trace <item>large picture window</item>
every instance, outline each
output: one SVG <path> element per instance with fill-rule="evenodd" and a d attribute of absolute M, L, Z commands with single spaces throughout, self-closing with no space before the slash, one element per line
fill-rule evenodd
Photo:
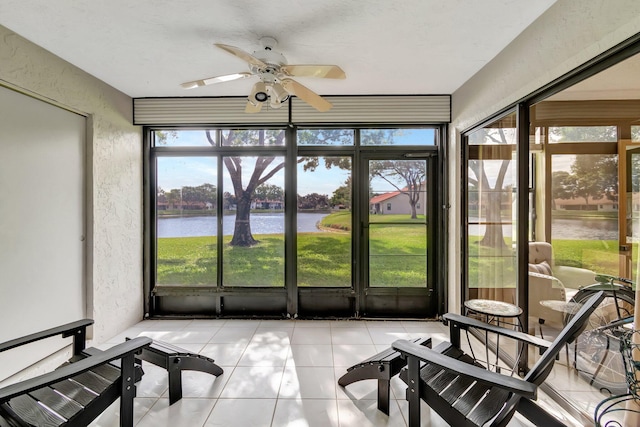
<path fill-rule="evenodd" d="M 150 296 L 152 309 L 162 313 L 251 314 L 294 314 L 355 316 L 361 314 L 368 315 L 427 316 L 434 313 L 436 294 L 433 282 L 434 257 L 429 247 L 436 244 L 438 234 L 431 231 L 438 222 L 436 176 L 438 155 L 437 128 L 276 128 L 221 128 L 159 129 L 149 131 L 150 153 L 152 223 Z"/>

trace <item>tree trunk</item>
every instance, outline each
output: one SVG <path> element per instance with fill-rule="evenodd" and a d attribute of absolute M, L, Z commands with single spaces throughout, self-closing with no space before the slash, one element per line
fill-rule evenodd
<path fill-rule="evenodd" d="M 487 223 L 484 235 L 480 242 L 481 245 L 498 249 L 507 248 L 507 246 L 504 240 L 503 230 L 501 222 L 501 193 L 494 193 L 492 194 L 487 194 L 488 199 L 485 207 L 486 211 Z"/>
<path fill-rule="evenodd" d="M 414 202 L 410 204 L 411 206 L 411 219 L 417 219 L 416 203 Z"/>
<path fill-rule="evenodd" d="M 258 241 L 253 238 L 251 230 L 250 215 L 251 197 L 243 197 L 238 200 L 233 237 L 229 245 L 236 246 L 249 247 L 258 243 Z"/>

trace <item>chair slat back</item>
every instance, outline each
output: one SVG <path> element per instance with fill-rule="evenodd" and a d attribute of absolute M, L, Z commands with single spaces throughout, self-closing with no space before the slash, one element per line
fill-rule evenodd
<path fill-rule="evenodd" d="M 565 344 L 570 343 L 580 335 L 587 325 L 587 320 L 604 298 L 604 292 L 600 291 L 592 296 L 580 309 L 578 312 L 562 330 L 549 348 L 545 352 L 524 378 L 525 380 L 533 383 L 539 385 L 545 380 L 552 368 L 557 355 L 561 351 Z"/>

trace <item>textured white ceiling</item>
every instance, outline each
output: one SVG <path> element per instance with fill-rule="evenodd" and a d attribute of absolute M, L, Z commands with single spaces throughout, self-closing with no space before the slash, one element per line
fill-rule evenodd
<path fill-rule="evenodd" d="M 335 81 L 306 78 L 298 80 L 320 94 L 451 94 L 496 55 L 551 5 L 556 0 L 269 0 L 0 0 L 0 24 L 57 55 L 132 97 L 245 95 L 249 92 L 253 79 L 225 83 L 186 91 L 179 86 L 181 82 L 248 70 L 243 61 L 215 47 L 213 43 L 229 44 L 250 52 L 261 48 L 258 41 L 261 36 L 274 36 L 279 42 L 277 49 L 283 53 L 290 64 L 337 64 L 345 70 L 348 79 Z"/>

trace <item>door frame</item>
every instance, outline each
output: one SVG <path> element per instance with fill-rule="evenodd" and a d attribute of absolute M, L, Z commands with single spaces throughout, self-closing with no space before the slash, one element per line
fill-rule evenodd
<path fill-rule="evenodd" d="M 396 147 L 382 150 L 378 147 L 370 149 L 362 149 L 360 153 L 358 204 L 361 214 L 353 228 L 359 237 L 359 259 L 357 275 L 359 279 L 355 286 L 359 313 L 364 317 L 434 317 L 438 314 L 439 298 L 439 289 L 436 285 L 437 269 L 442 267 L 436 264 L 436 253 L 441 239 L 437 231 L 441 204 L 438 195 L 438 164 L 437 147 L 423 147 L 419 150 Z M 369 164 L 370 160 L 424 160 L 426 164 L 426 184 L 425 191 L 427 240 L 426 245 L 426 267 L 427 281 L 424 288 L 397 288 L 369 287 Z"/>

